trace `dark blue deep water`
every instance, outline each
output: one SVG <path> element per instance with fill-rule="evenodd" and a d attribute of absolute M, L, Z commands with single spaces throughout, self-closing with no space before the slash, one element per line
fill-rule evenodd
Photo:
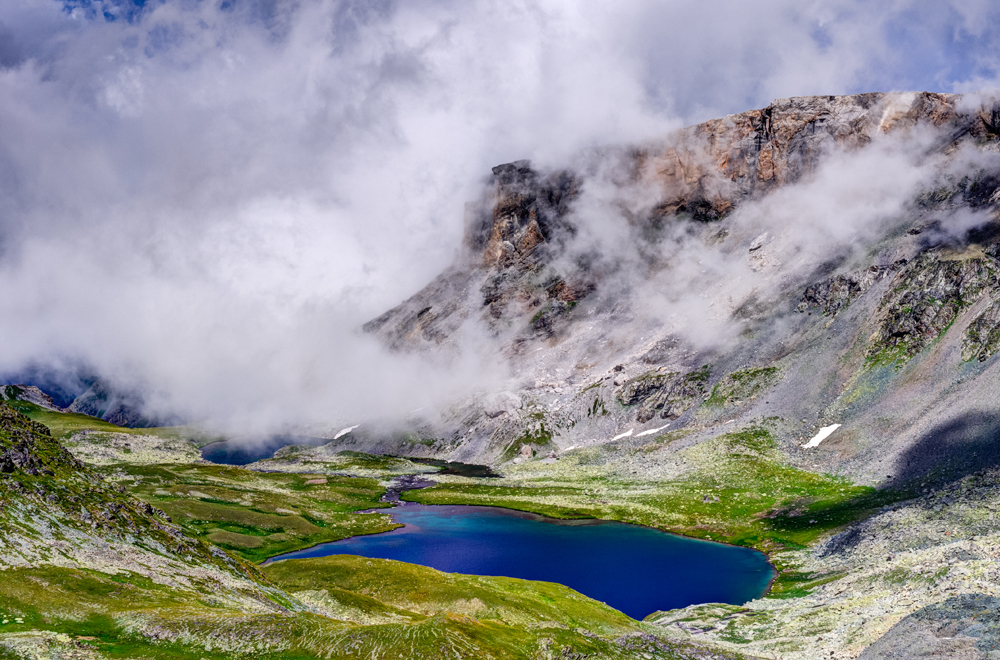
<path fill-rule="evenodd" d="M 741 604 L 763 595 L 774 573 L 763 554 L 752 550 L 680 537 L 643 527 L 608 521 L 565 521 L 494 507 L 423 505 L 409 504 L 384 511 L 406 527 L 380 534 L 354 537 L 283 555 L 274 559 L 314 557 L 342 554 L 391 559 L 428 566 L 447 572 L 511 577 L 561 583 L 640 620 L 654 611 L 679 608 L 698 603 L 717 602 Z"/>
<path fill-rule="evenodd" d="M 330 439 L 305 436 L 280 435 L 261 439 L 248 439 L 226 440 L 212 443 L 203 447 L 201 451 L 202 458 L 216 464 L 235 465 L 241 466 L 260 460 L 271 458 L 277 450 L 289 445 L 297 445 L 320 446 L 329 443 Z"/>

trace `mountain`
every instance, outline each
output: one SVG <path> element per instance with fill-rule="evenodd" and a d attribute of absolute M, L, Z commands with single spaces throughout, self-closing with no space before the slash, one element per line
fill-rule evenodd
<path fill-rule="evenodd" d="M 509 374 L 502 386 L 479 390 L 437 415 L 409 421 L 406 432 L 353 434 L 332 442 L 322 452 L 344 449 L 489 463 L 504 474 L 494 483 L 445 480 L 403 498 L 425 503 L 502 506 L 562 517 L 609 518 L 762 549 L 780 570 L 769 597 L 739 607 L 711 604 L 652 615 L 646 620 L 685 639 L 711 640 L 729 650 L 785 658 L 991 657 L 1000 628 L 996 623 L 997 476 L 1000 465 L 1000 424 L 995 405 L 1000 387 L 1000 105 L 990 97 L 906 93 L 781 99 L 764 108 L 699 124 L 653 143 L 595 150 L 560 169 L 540 171 L 523 161 L 494 167 L 492 184 L 482 200 L 470 208 L 463 256 L 419 293 L 364 326 L 391 349 L 435 356 L 460 355 L 471 338 L 493 349 L 493 365 Z"/>
<path fill-rule="evenodd" d="M 421 431 L 439 439 L 437 456 L 501 463 L 522 443 L 544 451 L 587 445 L 669 424 L 703 438 L 730 420 L 781 418 L 780 444 L 792 454 L 823 425 L 840 424 L 840 429 L 805 461 L 868 484 L 917 482 L 938 469 L 954 474 L 992 463 L 993 455 L 978 448 L 997 428 L 991 409 L 1000 333 L 997 148 L 998 108 L 969 97 L 923 93 L 794 98 L 685 129 L 654 145 L 602 150 L 561 171 L 539 173 L 523 161 L 493 168 L 493 185 L 469 217 L 463 258 L 416 295 L 364 326 L 396 351 L 456 352 L 472 326 L 495 342 L 512 375 L 506 392 L 481 392 L 459 406 L 456 414 Z M 405 443 L 390 448 L 382 438 L 379 450 L 407 453 Z M 930 455 L 947 454 L 947 466 Z"/>
<path fill-rule="evenodd" d="M 52 396 L 33 385 L 17 384 L 9 384 L 0 388 L 0 400 L 5 401 L 25 401 L 36 405 L 47 410 L 60 411 L 64 411 L 55 402 Z"/>
<path fill-rule="evenodd" d="M 162 425 L 167 425 L 159 420 L 151 418 L 144 414 L 145 401 L 141 394 L 122 390 L 98 378 L 85 391 L 75 398 L 68 408 L 69 411 L 99 418 L 118 426 L 133 428 L 141 428 Z"/>

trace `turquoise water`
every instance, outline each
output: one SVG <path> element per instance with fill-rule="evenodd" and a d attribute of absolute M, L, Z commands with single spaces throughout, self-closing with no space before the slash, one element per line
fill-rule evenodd
<path fill-rule="evenodd" d="M 563 521 L 495 507 L 406 505 L 384 511 L 406 527 L 380 534 L 354 537 L 283 555 L 276 559 L 315 557 L 342 554 L 391 559 L 433 567 L 442 571 L 479 575 L 494 575 L 561 583 L 640 620 L 654 611 L 679 608 L 694 604 L 712 602 L 741 604 L 763 595 L 774 573 L 765 556 L 757 551 L 679 537 L 643 527 L 608 521 Z"/>

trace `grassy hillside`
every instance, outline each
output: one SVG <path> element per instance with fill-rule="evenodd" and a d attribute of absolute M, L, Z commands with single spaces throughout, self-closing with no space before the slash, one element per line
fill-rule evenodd
<path fill-rule="evenodd" d="M 133 494 L 163 510 L 192 536 L 206 540 L 251 562 L 260 562 L 274 555 L 356 535 L 386 531 L 398 527 L 387 515 L 355 513 L 360 510 L 386 505 L 378 501 L 385 488 L 377 480 L 309 474 L 260 473 L 236 467 L 207 464 L 172 465 L 119 465 L 102 468 L 108 478 L 127 485 Z"/>
<path fill-rule="evenodd" d="M 57 442 L 45 427 L 0 402 L 0 658 L 55 658 L 300 659 L 320 657 L 364 660 L 459 657 L 502 660 L 531 657 L 674 658 L 705 657 L 701 646 L 667 641 L 657 630 L 559 585 L 508 579 L 452 575 L 403 563 L 347 557 L 277 562 L 263 573 L 218 546 L 250 559 L 322 541 L 391 527 L 387 517 L 355 512 L 374 503 L 384 489 L 375 479 L 264 473 L 198 463 L 157 465 L 114 463 L 97 469 L 84 465 Z"/>

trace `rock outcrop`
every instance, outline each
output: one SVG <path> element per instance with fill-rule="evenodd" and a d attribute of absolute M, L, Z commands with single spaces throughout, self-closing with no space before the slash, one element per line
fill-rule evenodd
<path fill-rule="evenodd" d="M 639 423 L 645 423 L 657 417 L 669 420 L 674 420 L 700 401 L 706 392 L 706 386 L 711 370 L 707 367 L 685 374 L 673 372 L 654 371 L 643 374 L 624 383 L 615 398 L 624 406 L 639 406 L 636 418 Z"/>
<path fill-rule="evenodd" d="M 926 252 L 902 269 L 892 283 L 894 288 L 880 301 L 881 321 L 878 332 L 871 337 L 867 354 L 872 359 L 883 355 L 913 357 L 943 333 L 955 320 L 960 312 L 985 294 L 1000 295 L 1000 262 L 974 249 L 971 255 L 951 255 L 934 250 Z M 972 339 L 966 342 L 968 354 L 985 355 L 989 342 L 988 338 L 989 327 L 988 318 L 981 317 L 977 337 L 986 331 L 987 338 L 983 341 Z"/>
<path fill-rule="evenodd" d="M 85 568 L 107 568 L 115 565 L 135 570 L 135 554 L 139 551 L 169 556 L 193 565 L 202 565 L 246 578 L 258 579 L 254 568 L 186 534 L 161 511 L 127 494 L 122 486 L 106 482 L 52 438 L 47 427 L 29 419 L 4 403 L 0 403 L 0 570 L 17 566 L 51 564 L 78 564 Z M 56 544 L 45 540 L 54 538 L 64 539 Z"/>
<path fill-rule="evenodd" d="M 4 401 L 19 400 L 28 402 L 49 410 L 63 411 L 55 402 L 52 397 L 34 385 L 18 384 L 10 384 L 0 387 L 0 401 Z"/>
<path fill-rule="evenodd" d="M 905 660 L 911 658 L 921 658 L 943 660 L 986 660 L 996 656 L 996 651 L 1000 645 L 1000 598 L 985 594 L 963 594 L 923 608 L 904 618 L 859 656 L 859 660 Z"/>

